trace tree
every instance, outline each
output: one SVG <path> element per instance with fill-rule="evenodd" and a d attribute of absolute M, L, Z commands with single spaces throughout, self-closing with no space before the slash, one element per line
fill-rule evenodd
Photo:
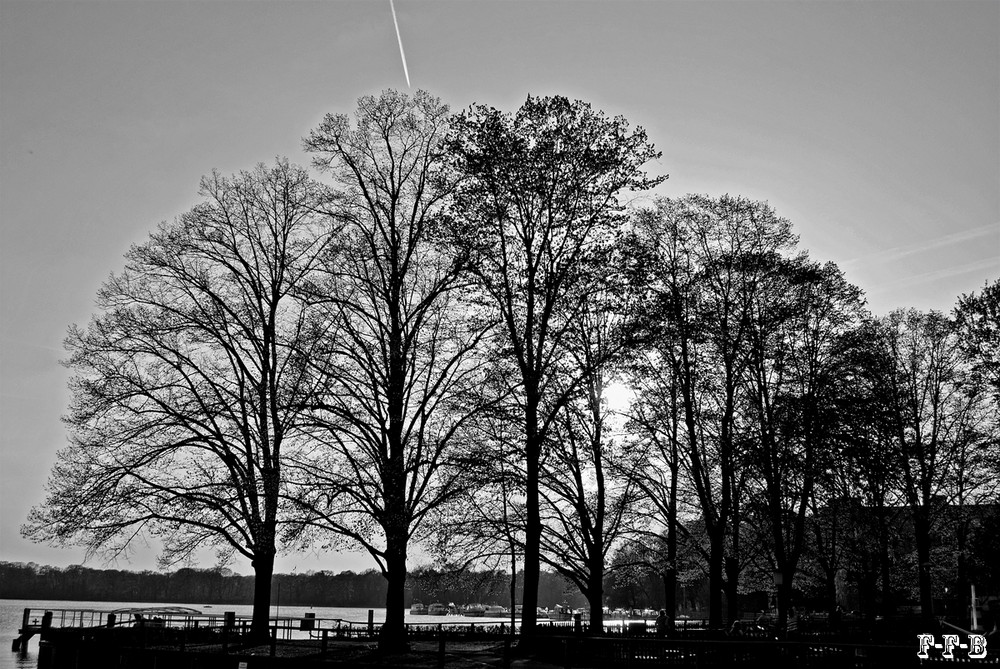
<path fill-rule="evenodd" d="M 789 221 L 777 217 L 767 204 L 730 196 L 689 195 L 675 200 L 661 199 L 637 219 L 636 244 L 643 250 L 636 281 L 645 286 L 648 304 L 636 326 L 642 333 L 643 344 L 662 362 L 662 374 L 676 377 L 667 387 L 674 387 L 682 410 L 677 438 L 683 445 L 683 462 L 698 502 L 708 540 L 710 626 L 721 629 L 723 588 L 728 593 L 730 617 L 736 613 L 737 584 L 740 571 L 742 508 L 749 482 L 745 404 L 753 305 L 771 270 L 761 259 L 786 255 L 796 243 Z M 660 429 L 669 434 L 672 427 L 664 424 Z M 670 421 L 669 411 L 659 418 Z"/>
<path fill-rule="evenodd" d="M 629 406 L 627 428 L 635 437 L 633 452 L 636 481 L 657 522 L 652 524 L 663 549 L 662 572 L 666 611 L 672 621 L 676 615 L 676 591 L 678 580 L 678 536 L 683 527 L 679 521 L 680 493 L 684 443 L 683 401 L 681 395 L 681 333 L 685 331 L 684 319 L 686 300 L 693 288 L 693 265 L 686 255 L 681 228 L 662 218 L 668 205 L 666 200 L 659 200 L 655 209 L 643 209 L 636 213 L 630 268 L 631 279 L 637 290 L 644 291 L 650 309 L 643 310 L 636 316 L 634 349 L 628 359 L 629 380 L 636 396 Z"/>
<path fill-rule="evenodd" d="M 404 604 L 407 553 L 411 540 L 425 529 L 426 517 L 460 490 L 461 467 L 454 466 L 463 423 L 476 411 L 471 390 L 480 378 L 473 354 L 486 327 L 461 298 L 467 256 L 440 242 L 441 211 L 453 188 L 442 145 L 448 126 L 448 107 L 423 91 L 411 97 L 389 90 L 378 97 L 361 97 L 353 126 L 346 115 L 328 115 L 304 142 L 316 165 L 332 177 L 335 193 L 331 215 L 336 231 L 323 262 L 324 277 L 312 285 L 308 301 L 323 308 L 327 334 L 311 361 L 316 377 L 324 383 L 323 395 L 313 408 L 321 430 L 320 443 L 299 463 L 297 481 L 300 507 L 307 512 L 306 526 L 330 531 L 364 548 L 376 561 L 387 581 L 386 618 L 379 645 L 388 650 L 405 645 Z"/>
<path fill-rule="evenodd" d="M 505 560 L 509 560 L 510 581 L 509 586 L 512 634 L 516 626 L 517 608 L 518 560 L 524 549 L 524 476 L 521 461 L 522 450 L 518 446 L 518 407 L 508 400 L 502 367 L 490 373 L 487 383 L 491 388 L 485 395 L 496 399 L 487 410 L 480 412 L 470 423 L 471 440 L 474 444 L 467 456 L 467 484 L 455 499 L 439 513 L 433 522 L 437 528 L 434 552 L 437 559 L 455 571 L 464 571 L 472 567 L 496 567 Z"/>
<path fill-rule="evenodd" d="M 756 259 L 770 275 L 759 285 L 750 314 L 749 363 L 746 368 L 747 410 L 751 423 L 750 460 L 761 484 L 763 516 L 766 520 L 775 570 L 782 576 L 777 586 L 778 625 L 784 627 L 790 604 L 793 580 L 807 540 L 807 519 L 821 474 L 836 466 L 836 439 L 838 434 L 840 377 L 851 373 L 844 350 L 851 328 L 860 321 L 862 305 L 859 290 L 845 281 L 840 271 L 831 262 L 821 266 L 801 257 L 785 259 L 767 255 Z"/>
<path fill-rule="evenodd" d="M 591 631 L 603 633 L 604 582 L 608 557 L 613 547 L 631 533 L 640 512 L 637 481 L 620 438 L 616 444 L 611 423 L 613 418 L 607 402 L 607 389 L 615 377 L 615 369 L 624 354 L 625 336 L 620 306 L 623 300 L 621 285 L 612 278 L 617 273 L 609 269 L 604 290 L 592 292 L 575 321 L 568 343 L 568 357 L 581 379 L 577 392 L 570 395 L 550 429 L 541 465 L 540 490 L 540 514 L 542 518 L 541 559 L 576 584 L 589 603 Z"/>
<path fill-rule="evenodd" d="M 914 310 L 897 310 L 883 320 L 879 351 L 887 363 L 878 368 L 880 387 L 885 402 L 888 426 L 893 436 L 896 464 L 901 474 L 902 494 L 910 509 L 917 552 L 919 593 L 922 612 L 928 618 L 933 615 L 931 556 L 935 525 L 943 509 L 960 493 L 965 504 L 973 494 L 976 487 L 989 480 L 968 456 L 973 451 L 995 442 L 995 415 L 984 410 L 987 394 L 976 380 L 962 352 L 954 323 L 938 311 L 924 313 Z"/>
<path fill-rule="evenodd" d="M 71 327 L 66 342 L 72 399 L 66 419 L 70 445 L 60 452 L 49 483 L 46 503 L 32 510 L 23 533 L 34 540 L 83 544 L 93 553 L 127 555 L 134 541 L 147 534 L 163 542 L 162 563 L 173 564 L 206 547 L 215 547 L 222 563 L 236 553 L 250 560 L 255 572 L 253 634 L 267 634 L 271 583 L 278 527 L 285 521 L 282 499 L 286 456 L 307 437 L 304 410 L 314 392 L 304 362 L 313 354 L 309 310 L 290 296 L 311 277 L 325 243 L 316 211 L 324 195 L 302 170 L 283 161 L 229 178 L 214 173 L 200 182 L 204 202 L 173 222 L 161 224 L 146 243 L 129 249 L 125 270 L 104 282 L 97 297 L 98 312 L 86 328 Z"/>
<path fill-rule="evenodd" d="M 603 253 L 620 218 L 619 193 L 650 188 L 660 180 L 645 177 L 641 166 L 658 156 L 641 129 L 631 130 L 624 118 L 609 119 L 586 103 L 558 97 L 529 98 L 514 116 L 483 106 L 474 106 L 455 119 L 451 148 L 455 168 L 463 178 L 456 192 L 452 230 L 455 243 L 466 251 L 485 302 L 498 316 L 505 354 L 517 365 L 518 377 L 510 386 L 516 389 L 523 413 L 526 496 L 525 561 L 522 640 L 530 648 L 535 632 L 540 556 L 541 519 L 539 501 L 539 480 L 542 449 L 552 425 L 580 379 L 564 379 L 560 363 L 566 348 L 568 333 L 598 272 Z"/>
<path fill-rule="evenodd" d="M 809 556 L 822 573 L 820 577 L 830 611 L 837 606 L 837 573 L 845 569 L 857 579 L 865 614 L 873 621 L 877 615 L 889 616 L 894 612 L 891 545 L 899 534 L 890 510 L 899 500 L 899 473 L 894 455 L 894 438 L 878 380 L 887 361 L 879 353 L 878 323 L 868 316 L 840 336 L 841 373 L 834 377 L 836 385 L 833 398 L 836 415 L 833 459 L 817 477 L 812 502 L 813 512 L 810 524 L 813 542 Z"/>
<path fill-rule="evenodd" d="M 981 292 L 961 296 L 955 311 L 955 318 L 961 339 L 961 344 L 972 365 L 976 377 L 992 387 L 996 401 L 1000 404 L 1000 278 L 989 284 L 985 285 Z"/>

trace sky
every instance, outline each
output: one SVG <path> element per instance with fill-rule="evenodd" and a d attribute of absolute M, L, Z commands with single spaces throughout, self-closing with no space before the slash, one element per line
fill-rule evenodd
<path fill-rule="evenodd" d="M 950 311 L 959 297 L 1000 278 L 1000 2 L 932 1 L 576 1 L 396 0 L 395 7 L 412 90 L 427 89 L 457 110 L 481 102 L 513 113 L 528 95 L 565 94 L 643 127 L 662 155 L 649 171 L 670 176 L 655 194 L 730 193 L 767 201 L 791 223 L 813 259 L 837 262 L 879 315 L 901 307 Z M 352 113 L 358 96 L 407 87 L 389 0 L 0 0 L 0 560 L 67 566 L 84 562 L 85 551 L 31 544 L 18 535 L 29 509 L 43 501 L 45 480 L 67 438 L 60 419 L 68 403 L 62 345 L 69 324 L 88 322 L 100 283 L 123 266 L 123 253 L 163 222 L 196 205 L 199 178 L 214 169 L 230 174 L 282 156 L 307 165 L 300 141 L 328 113 Z M 375 565 L 363 555 L 307 553 L 282 556 L 277 571 L 365 569 Z M 148 547 L 117 568 L 154 569 L 155 547 Z"/>

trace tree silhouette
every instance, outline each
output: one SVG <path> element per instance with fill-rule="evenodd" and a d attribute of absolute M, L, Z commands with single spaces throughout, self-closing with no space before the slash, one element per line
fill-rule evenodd
<path fill-rule="evenodd" d="M 162 563 L 173 564 L 206 547 L 216 547 L 223 563 L 235 552 L 251 560 L 255 575 L 253 633 L 266 635 L 277 530 L 285 518 L 282 501 L 287 450 L 297 447 L 305 437 L 304 411 L 314 391 L 304 361 L 312 354 L 309 311 L 290 296 L 314 272 L 326 238 L 319 230 L 320 188 L 299 168 L 282 162 L 227 178 L 214 173 L 201 183 L 202 203 L 172 223 L 163 223 L 147 242 L 130 249 L 124 271 L 106 280 L 97 296 L 98 312 L 86 328 L 72 327 L 66 340 L 72 399 L 66 419 L 71 444 L 59 453 L 44 504 L 32 510 L 23 532 L 32 539 L 83 544 L 91 551 L 114 555 L 127 554 L 134 541 L 147 534 L 163 542 Z"/>
<path fill-rule="evenodd" d="M 624 118 L 609 119 L 585 103 L 560 97 L 529 98 L 513 116 L 478 104 L 456 118 L 451 148 L 455 167 L 463 178 L 456 193 L 452 231 L 456 243 L 467 252 L 485 303 L 497 314 L 503 339 L 502 349 L 517 367 L 517 380 L 511 379 L 523 411 L 526 492 L 525 570 L 522 639 L 530 647 L 535 633 L 541 528 L 539 485 L 541 452 L 551 426 L 579 379 L 567 381 L 562 361 L 571 327 L 598 272 L 621 212 L 617 198 L 623 191 L 648 189 L 660 180 L 647 178 L 641 166 L 658 156 L 641 129 L 631 130 Z"/>
<path fill-rule="evenodd" d="M 976 381 L 971 363 L 963 353 L 955 323 L 939 312 L 920 312 L 912 309 L 894 311 L 882 321 L 878 349 L 886 363 L 875 368 L 886 409 L 887 425 L 893 437 L 895 466 L 900 473 L 901 493 L 910 510 L 917 552 L 919 594 L 922 614 L 928 618 L 934 615 L 932 592 L 932 552 L 935 526 L 949 503 L 960 493 L 966 502 L 975 488 L 992 479 L 991 475 L 983 476 L 983 464 L 995 467 L 996 457 L 987 457 L 984 463 L 977 465 L 978 458 L 969 458 L 973 452 L 996 448 L 996 409 L 989 406 L 989 394 Z"/>
<path fill-rule="evenodd" d="M 336 229 L 323 261 L 323 276 L 310 287 L 309 302 L 322 307 L 326 333 L 310 363 L 324 394 L 314 406 L 318 426 L 317 441 L 297 466 L 296 487 L 306 526 L 331 531 L 364 548 L 376 561 L 387 580 L 386 617 L 379 644 L 387 649 L 405 645 L 404 606 L 407 552 L 411 539 L 423 531 L 426 516 L 459 492 L 462 469 L 454 465 L 463 422 L 476 411 L 470 390 L 480 378 L 473 354 L 486 326 L 461 299 L 466 255 L 440 242 L 440 212 L 452 188 L 442 144 L 449 120 L 447 107 L 423 91 L 411 97 L 390 90 L 378 97 L 361 97 L 353 125 L 345 115 L 329 115 L 304 141 L 316 164 L 332 177 L 335 192 L 331 215 Z"/>
<path fill-rule="evenodd" d="M 768 205 L 738 197 L 690 195 L 674 200 L 662 199 L 636 220 L 636 244 L 642 250 L 635 280 L 645 287 L 648 303 L 635 325 L 645 346 L 662 362 L 662 374 L 676 377 L 667 387 L 676 393 L 681 411 L 678 435 L 686 474 L 697 499 L 708 540 L 709 602 L 710 625 L 722 628 L 722 588 L 727 587 L 731 617 L 736 611 L 737 583 L 740 571 L 742 507 L 749 482 L 745 405 L 752 308 L 762 284 L 767 281 L 771 268 L 762 260 L 787 254 L 796 242 L 789 222 L 776 216 Z M 660 428 L 669 433 L 674 429 L 665 424 Z M 667 413 L 658 417 L 669 420 L 673 414 Z"/>

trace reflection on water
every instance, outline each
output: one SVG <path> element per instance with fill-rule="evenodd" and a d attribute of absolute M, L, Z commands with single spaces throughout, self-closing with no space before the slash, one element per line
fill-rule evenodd
<path fill-rule="evenodd" d="M 19 669 L 24 668 L 29 668 L 34 669 L 37 665 L 37 653 L 29 651 L 26 655 L 21 655 L 13 654 L 14 660 L 15 660 L 13 666 Z"/>

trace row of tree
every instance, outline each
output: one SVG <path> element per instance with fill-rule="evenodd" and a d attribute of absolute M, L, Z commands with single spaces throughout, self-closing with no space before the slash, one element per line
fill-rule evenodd
<path fill-rule="evenodd" d="M 172 572 L 136 571 L 113 569 L 96 569 L 75 565 L 63 569 L 31 563 L 0 562 L 0 598 L 8 599 L 207 604 L 246 604 L 254 602 L 254 577 L 235 573 L 225 568 L 204 569 L 182 568 Z M 326 571 L 274 575 L 271 584 L 272 603 L 276 606 L 303 606 L 380 608 L 385 604 L 386 582 L 379 570 L 372 569 L 359 573 L 349 571 L 334 573 Z M 476 571 L 442 572 L 427 568 L 419 568 L 410 574 L 405 600 L 407 608 L 415 601 L 464 604 L 505 602 L 508 582 L 503 572 Z M 577 606 L 583 602 L 580 593 L 562 577 L 543 569 L 540 580 L 540 599 L 548 608 L 564 602 Z"/>
<path fill-rule="evenodd" d="M 239 553 L 255 568 L 254 630 L 266 631 L 274 559 L 279 549 L 362 547 L 386 577 L 384 647 L 405 643 L 407 559 L 418 542 L 444 562 L 509 568 L 511 595 L 523 591 L 522 638 L 532 643 L 543 564 L 571 579 L 590 602 L 593 625 L 600 630 L 608 557 L 629 542 L 662 542 L 668 598 L 675 592 L 679 541 L 698 547 L 709 581 L 711 623 L 722 626 L 724 593 L 732 617 L 746 566 L 763 554 L 775 569 L 779 610 L 784 619 L 812 517 L 836 498 L 859 497 L 873 514 L 899 503 L 910 509 L 921 566 L 929 564 L 936 499 L 974 505 L 997 495 L 997 283 L 962 301 L 953 317 L 904 310 L 878 320 L 865 313 L 862 295 L 832 263 L 819 264 L 797 249 L 791 225 L 765 204 L 739 197 L 691 195 L 628 211 L 619 200 L 662 182 L 643 168 L 658 155 L 642 131 L 575 100 L 530 97 L 514 115 L 478 105 L 456 115 L 426 92 L 410 97 L 392 91 L 361 99 L 354 118 L 330 114 L 304 141 L 325 181 L 283 161 L 229 178 L 214 174 L 201 181 L 205 201 L 128 251 L 126 268 L 103 284 L 91 324 L 71 328 L 66 344 L 72 371 L 68 447 L 60 452 L 45 504 L 33 510 L 23 532 L 36 540 L 83 543 L 95 551 L 125 555 L 139 536 L 159 539 L 168 565 L 215 545 L 222 563 Z M 613 414 L 607 396 L 616 384 L 635 394 L 625 414 Z M 921 601 L 930 612 L 930 568 L 920 569 Z"/>

